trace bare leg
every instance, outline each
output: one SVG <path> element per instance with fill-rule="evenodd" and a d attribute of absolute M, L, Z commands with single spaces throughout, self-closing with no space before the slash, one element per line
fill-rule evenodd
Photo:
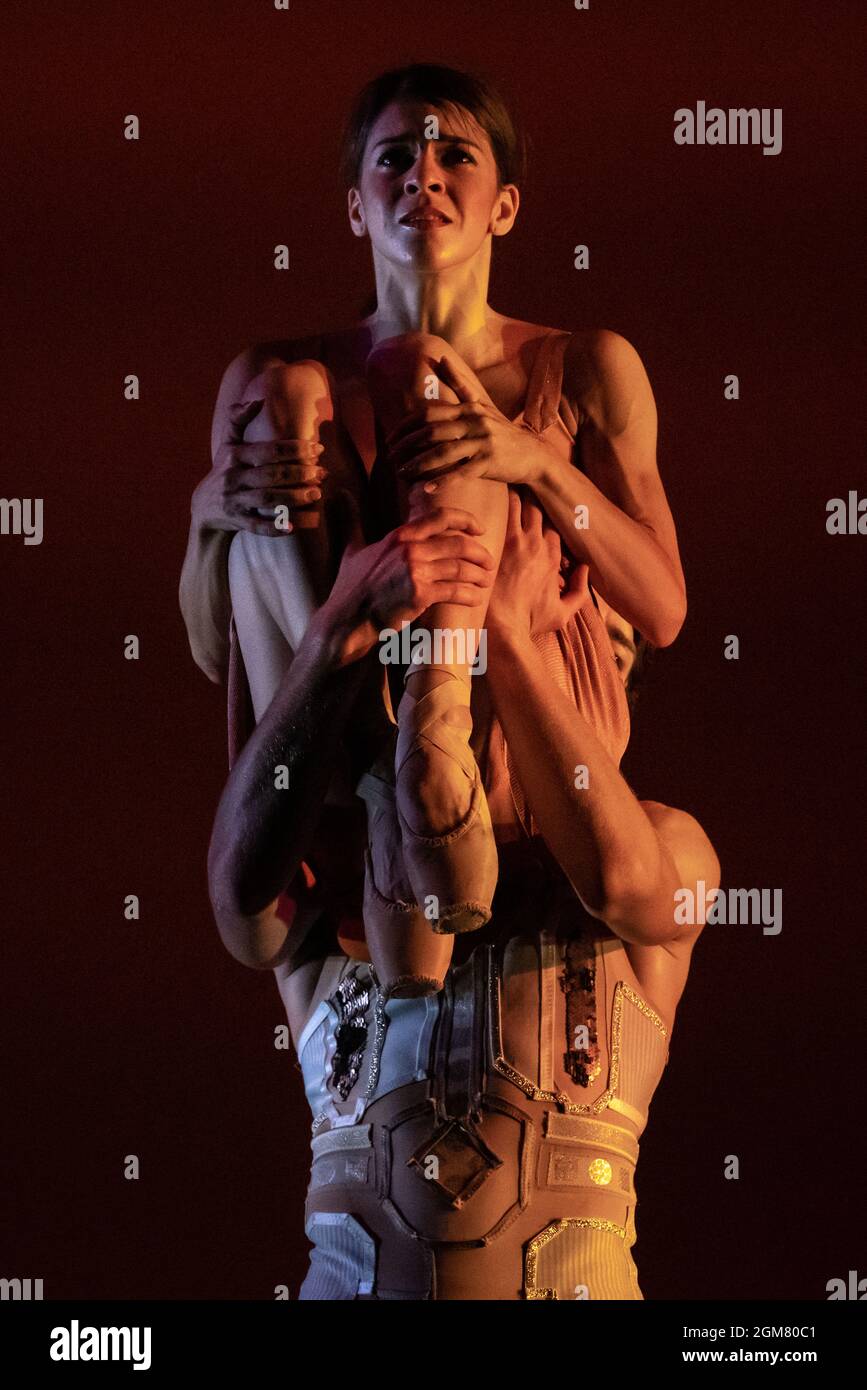
<path fill-rule="evenodd" d="M 265 703 L 255 709 L 257 720 L 272 697 L 279 677 L 300 642 L 313 613 L 328 595 L 341 556 L 336 551 L 340 543 L 328 521 L 339 490 L 354 490 L 358 479 L 338 448 L 332 383 L 325 368 L 313 359 L 272 368 L 249 385 L 247 397 L 267 402 L 245 433 L 245 439 L 260 441 L 283 438 L 306 439 L 324 444 L 323 462 L 328 471 L 320 510 L 298 514 L 291 534 L 274 538 L 241 533 L 234 539 L 248 551 L 257 572 L 249 577 L 260 588 L 254 599 L 275 618 L 291 649 L 277 664 L 278 669 L 264 672 Z M 394 726 L 387 717 L 380 688 L 365 691 L 358 703 L 354 731 L 364 747 L 386 749 L 360 781 L 357 791 L 366 803 L 368 826 L 363 916 L 368 950 L 379 984 L 386 994 L 405 998 L 441 990 L 452 953 L 452 939 L 434 936 L 422 909 L 414 900 L 403 863 L 400 829 L 394 803 Z M 339 788 L 357 806 L 352 785 Z M 252 679 L 259 651 L 247 665 Z"/>
<path fill-rule="evenodd" d="M 433 663 L 409 668 L 405 678 L 405 692 L 398 708 L 397 797 L 407 867 L 418 902 L 436 902 L 435 930 L 449 932 L 472 930 L 488 921 L 497 872 L 496 848 L 484 793 L 471 749 L 470 674 L 475 642 L 485 623 L 487 597 L 475 607 L 444 603 L 432 605 L 415 625 L 430 632 Z M 437 379 L 433 364 L 444 355 L 456 355 L 443 339 L 417 332 L 385 341 L 374 349 L 367 361 L 368 386 L 380 426 L 388 432 L 425 398 L 426 384 Z M 441 477 L 435 495 L 416 492 L 415 510 L 423 512 L 436 506 L 454 505 L 474 513 L 485 527 L 483 542 L 497 563 L 502 550 L 508 516 L 507 485 L 484 479 L 463 480 L 459 475 Z M 438 400 L 455 403 L 458 397 L 443 383 L 438 381 Z M 410 504 L 406 488 L 399 491 L 404 516 Z M 466 634 L 466 643 L 444 640 L 445 634 Z"/>
<path fill-rule="evenodd" d="M 249 385 L 246 396 L 251 399 L 264 399 L 265 405 L 259 414 L 246 428 L 244 439 L 253 442 L 265 442 L 278 439 L 304 439 L 325 444 L 329 469 L 333 470 L 336 457 L 334 424 L 335 412 L 329 375 L 323 365 L 313 360 L 304 360 L 286 365 L 270 367 Z M 292 578 L 285 588 L 296 611 L 288 615 L 295 648 L 313 612 L 326 598 L 330 588 L 330 547 L 325 515 L 328 500 L 337 490 L 331 470 L 321 486 L 322 502 L 306 511 L 297 512 L 292 519 L 292 532 L 283 537 L 264 539 L 278 543 L 288 576 L 291 568 Z"/>

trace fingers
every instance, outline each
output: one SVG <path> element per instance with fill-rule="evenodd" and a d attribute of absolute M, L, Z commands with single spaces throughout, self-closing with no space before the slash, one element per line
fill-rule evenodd
<path fill-rule="evenodd" d="M 471 560 L 458 557 L 442 557 L 429 561 L 421 568 L 426 584 L 448 583 L 473 586 L 476 590 L 475 603 L 480 601 L 480 590 L 489 589 L 493 582 L 493 567 L 472 562 Z"/>
<path fill-rule="evenodd" d="M 589 576 L 590 568 L 588 564 L 582 563 L 577 565 L 567 578 L 566 585 L 566 592 L 577 597 L 577 607 L 582 606 L 589 596 Z"/>
<path fill-rule="evenodd" d="M 296 487 L 287 486 L 267 488 L 251 488 L 237 491 L 231 496 L 240 509 L 248 509 L 260 507 L 286 506 L 293 510 L 320 501 L 322 496 L 321 489 L 317 486 L 308 486 Z"/>
<path fill-rule="evenodd" d="M 402 477 L 411 476 L 415 477 L 435 475 L 448 471 L 458 463 L 476 458 L 486 448 L 483 435 L 466 435 L 460 438 L 451 440 L 419 454 L 396 467 L 397 474 Z"/>
<path fill-rule="evenodd" d="M 275 465 L 268 468 L 245 468 L 224 474 L 221 499 L 221 511 L 237 528 L 268 536 L 285 535 L 297 529 L 316 529 L 320 523 L 322 492 L 314 473 L 307 482 L 299 483 L 272 482 L 271 486 L 252 486 L 248 483 L 259 483 L 268 474 L 279 478 L 284 471 L 294 470 L 289 476 L 298 477 L 304 474 L 297 466 Z M 278 525 L 278 515 L 274 508 L 281 508 Z"/>
<path fill-rule="evenodd" d="M 522 499 L 519 491 L 511 485 L 508 489 L 508 507 L 503 549 L 503 558 L 507 564 L 511 563 L 512 559 L 521 543 L 523 534 L 522 529 Z"/>
<path fill-rule="evenodd" d="M 235 455 L 249 450 L 265 457 L 273 457 L 275 452 L 294 455 L 304 461 L 288 462 L 239 463 L 224 470 L 221 485 L 222 506 L 227 517 L 247 523 L 256 519 L 256 509 L 283 506 L 289 508 L 289 522 L 308 528 L 319 523 L 304 516 L 302 508 L 309 513 L 322 498 L 321 486 L 328 473 L 306 451 L 309 447 L 306 441 L 275 441 L 266 443 L 236 446 Z M 288 527 L 281 527 L 277 533 L 285 534 Z M 260 534 L 276 534 L 272 531 Z"/>
<path fill-rule="evenodd" d="M 557 577 L 561 590 L 558 604 L 559 626 L 563 627 L 587 602 L 589 594 L 588 586 L 589 568 L 588 564 L 580 564 L 564 577 L 562 570 L 558 570 Z"/>
<path fill-rule="evenodd" d="M 483 438 L 487 434 L 476 416 L 456 416 L 452 419 L 425 425 L 408 433 L 396 437 L 387 448 L 388 462 L 400 472 L 405 464 L 411 464 L 426 451 L 439 444 L 456 442 L 466 438 Z"/>
<path fill-rule="evenodd" d="M 528 536 L 535 536 L 541 539 L 543 515 L 542 511 L 534 501 L 528 490 L 521 496 L 521 521 L 523 533 Z"/>
<path fill-rule="evenodd" d="M 294 464 L 266 464 L 259 466 L 239 465 L 233 472 L 234 490 L 270 487 L 281 487 L 318 486 L 327 476 L 327 470 L 314 463 Z"/>
<path fill-rule="evenodd" d="M 541 539 L 542 531 L 542 512 L 533 501 L 531 495 L 524 487 L 510 485 L 508 495 L 507 537 L 516 542 L 529 538 L 535 534 Z"/>
<path fill-rule="evenodd" d="M 484 528 L 473 514 L 463 509 L 450 506 L 442 506 L 434 509 L 425 516 L 405 522 L 393 533 L 398 540 L 420 540 L 450 530 L 480 535 L 484 532 Z"/>
<path fill-rule="evenodd" d="M 508 504 L 507 533 L 515 534 L 521 529 L 522 509 L 522 498 L 516 489 L 509 487 L 508 492 Z"/>
<path fill-rule="evenodd" d="M 244 431 L 248 425 L 259 413 L 264 403 L 264 399 L 256 399 L 249 401 L 232 403 L 229 407 L 229 428 L 226 442 L 233 443 L 242 441 Z"/>
<path fill-rule="evenodd" d="M 559 532 L 546 524 L 543 528 L 542 539 L 548 553 L 549 560 L 553 567 L 560 571 L 562 555 L 562 545 Z"/>
<path fill-rule="evenodd" d="M 480 602 L 480 590 L 479 586 L 450 581 L 432 583 L 428 607 L 434 603 L 451 603 L 471 607 L 478 607 Z"/>
<path fill-rule="evenodd" d="M 479 402 L 461 402 L 457 403 L 439 402 L 427 402 L 422 406 L 417 407 L 397 424 L 385 437 L 385 444 L 390 445 L 402 439 L 407 433 L 420 431 L 426 427 L 434 427 L 458 421 L 473 421 L 484 417 L 484 409 Z"/>
<path fill-rule="evenodd" d="M 480 401 L 488 405 L 493 404 L 477 377 L 456 353 L 453 352 L 449 355 L 444 354 L 435 365 L 436 372 L 463 402 Z"/>
<path fill-rule="evenodd" d="M 288 530 L 283 526 L 278 527 L 273 520 L 254 512 L 250 514 L 240 512 L 232 516 L 238 531 L 246 531 L 252 534 L 272 538 L 285 536 L 296 528 L 293 524 Z"/>
<path fill-rule="evenodd" d="M 461 402 L 471 402 L 474 398 L 474 392 L 468 381 L 463 378 L 447 357 L 443 356 L 435 366 L 437 374 L 455 393 Z"/>
<path fill-rule="evenodd" d="M 259 442 L 242 442 L 234 445 L 231 450 L 231 459 L 235 464 L 256 467 L 289 463 L 316 465 L 325 447 L 313 441 L 296 439 L 285 439 Z"/>
<path fill-rule="evenodd" d="M 434 603 L 451 601 L 472 607 L 477 607 L 484 602 L 492 587 L 494 580 L 493 568 L 480 565 L 468 559 L 455 557 L 443 557 L 422 563 L 417 561 L 412 570 L 413 593 L 419 612 L 425 611 Z"/>
<path fill-rule="evenodd" d="M 474 537 L 463 534 L 446 534 L 424 540 L 416 543 L 418 557 L 425 561 L 437 562 L 441 559 L 459 558 L 468 560 L 491 571 L 495 568 L 495 563 L 489 551 Z"/>
<path fill-rule="evenodd" d="M 432 477 L 423 475 L 417 479 L 405 478 L 409 490 L 408 495 L 411 507 L 415 509 L 429 495 L 440 491 L 445 483 L 458 479 L 464 482 L 487 477 L 487 462 L 485 458 L 462 462 L 439 471 Z"/>

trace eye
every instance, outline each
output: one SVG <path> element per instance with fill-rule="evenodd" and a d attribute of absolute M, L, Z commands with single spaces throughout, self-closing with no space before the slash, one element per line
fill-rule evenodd
<path fill-rule="evenodd" d="M 392 167 L 392 164 L 403 163 L 407 166 L 411 161 L 412 157 L 406 146 L 396 146 L 385 149 L 377 161 L 377 167 Z"/>
<path fill-rule="evenodd" d="M 471 164 L 475 165 L 476 161 L 470 153 L 466 150 L 462 149 L 458 146 L 451 146 L 447 153 L 446 158 L 449 158 L 455 155 L 455 159 L 451 162 L 460 162 L 465 160 Z"/>
<path fill-rule="evenodd" d="M 412 162 L 413 156 L 407 146 L 394 146 L 386 148 L 376 161 L 378 167 L 394 167 L 401 162 L 407 167 Z M 442 157 L 443 162 L 454 164 L 460 164 L 465 162 L 471 165 L 475 165 L 477 161 L 468 151 L 458 146 L 448 146 Z"/>

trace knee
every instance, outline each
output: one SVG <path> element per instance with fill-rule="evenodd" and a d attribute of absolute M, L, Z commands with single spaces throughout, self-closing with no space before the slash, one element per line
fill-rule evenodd
<path fill-rule="evenodd" d="M 397 369 L 404 369 L 413 373 L 420 364 L 428 362 L 432 359 L 437 361 L 450 349 L 445 340 L 438 336 L 419 331 L 414 331 L 383 340 L 374 347 L 368 355 L 366 361 L 368 369 L 385 368 L 391 374 Z"/>
<path fill-rule="evenodd" d="M 396 410 L 398 415 L 418 402 L 434 397 L 438 399 L 453 400 L 452 393 L 439 379 L 436 366 L 449 348 L 444 339 L 422 332 L 412 332 L 388 339 L 376 345 L 366 359 L 366 373 L 368 389 L 375 406 L 387 413 Z"/>
<path fill-rule="evenodd" d="M 262 374 L 266 400 L 296 401 L 301 399 L 317 401 L 332 400 L 332 384 L 330 374 L 323 364 L 313 359 L 303 359 L 295 362 L 272 364 Z"/>
<path fill-rule="evenodd" d="M 288 363 L 272 363 L 250 382 L 245 393 L 245 399 L 262 399 L 265 403 L 262 413 L 270 427 L 280 435 L 288 433 L 290 437 L 306 437 L 334 417 L 334 393 L 331 375 L 323 364 L 313 359 L 304 359 Z"/>

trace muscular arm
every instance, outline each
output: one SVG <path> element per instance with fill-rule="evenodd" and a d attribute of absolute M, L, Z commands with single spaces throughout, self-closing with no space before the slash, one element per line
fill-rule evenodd
<path fill-rule="evenodd" d="M 544 838 L 588 912 L 600 920 L 625 941 L 641 945 L 661 945 L 676 939 L 685 930 L 674 922 L 675 891 L 682 886 L 694 887 L 700 877 L 712 886 L 719 882 L 716 855 L 700 826 L 687 814 L 663 808 L 668 816 L 648 815 L 583 716 L 552 682 L 529 636 L 493 629 L 489 633 L 488 679 L 496 714 L 503 728 L 521 785 Z M 577 791 L 574 785 L 577 765 L 589 768 L 589 787 Z"/>
<path fill-rule="evenodd" d="M 376 673 L 378 663 L 376 651 L 350 664 L 342 664 L 329 626 L 317 615 L 312 621 L 273 698 L 233 768 L 218 805 L 208 857 L 209 892 L 220 936 L 230 953 L 244 965 L 271 970 L 283 955 L 290 929 L 278 912 L 278 900 L 297 872 L 315 832 L 349 718 L 365 679 Z M 287 767 L 286 786 L 278 790 L 275 768 Z"/>
<path fill-rule="evenodd" d="M 590 580 L 609 604 L 657 646 L 669 646 L 677 636 L 686 613 L 685 589 L 674 524 L 656 464 L 657 415 L 652 390 L 640 358 L 633 347 L 618 334 L 605 330 L 594 335 L 589 348 L 583 339 L 577 339 L 565 358 L 563 389 L 582 419 L 578 440 L 584 474 L 552 451 L 550 462 L 533 486 L 537 499 L 577 559 L 590 565 Z M 588 507 L 590 525 L 585 529 L 575 528 L 576 508 L 580 503 Z"/>

